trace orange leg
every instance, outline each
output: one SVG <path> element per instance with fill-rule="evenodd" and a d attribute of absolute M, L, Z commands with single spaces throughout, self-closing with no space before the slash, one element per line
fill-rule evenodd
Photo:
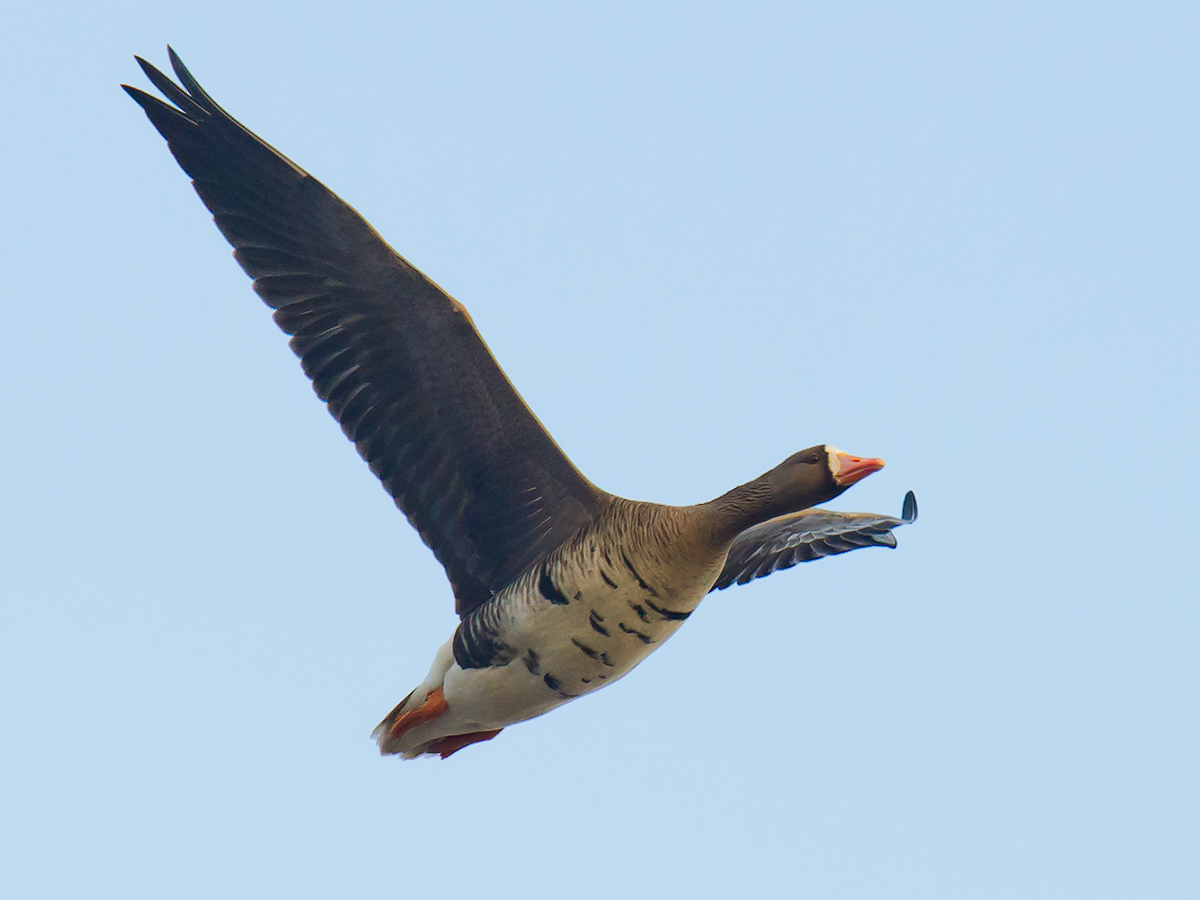
<path fill-rule="evenodd" d="M 444 759 L 466 746 L 475 743 L 489 740 L 495 737 L 503 729 L 448 736 L 434 741 L 430 744 L 427 753 L 437 753 Z"/>
<path fill-rule="evenodd" d="M 390 736 L 394 739 L 399 739 L 408 730 L 435 719 L 446 711 L 447 707 L 442 688 L 439 686 L 430 692 L 419 706 L 404 713 L 397 718 L 389 730 Z"/>

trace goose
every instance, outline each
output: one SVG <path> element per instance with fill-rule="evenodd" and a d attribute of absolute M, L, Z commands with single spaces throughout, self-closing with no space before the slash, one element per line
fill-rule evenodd
<path fill-rule="evenodd" d="M 164 139 L 281 328 L 321 400 L 447 572 L 460 621 L 450 639 L 436 652 L 426 678 L 384 718 L 373 734 L 383 754 L 446 756 L 620 679 L 671 636 L 710 591 L 740 584 L 807 560 L 867 546 L 895 546 L 893 528 L 916 520 L 916 501 L 910 491 L 900 518 L 813 509 L 884 466 L 880 458 L 855 456 L 823 443 L 794 454 L 773 469 L 709 502 L 680 507 L 628 500 L 597 488 L 574 467 L 515 390 L 484 343 L 465 308 L 393 250 L 353 209 L 295 163 L 261 140 L 217 105 L 168 47 L 178 84 L 138 56 L 134 59 L 167 101 L 122 84 Z"/>

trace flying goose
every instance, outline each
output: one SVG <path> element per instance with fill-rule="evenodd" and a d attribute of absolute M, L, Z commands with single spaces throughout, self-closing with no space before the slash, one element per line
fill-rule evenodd
<path fill-rule="evenodd" d="M 388 246 L 364 219 L 313 177 L 246 129 L 215 103 L 168 48 L 181 87 L 139 57 L 140 68 L 170 103 L 123 84 L 165 140 L 284 333 L 322 401 L 448 573 L 461 620 L 450 640 L 437 651 L 427 677 L 374 730 L 381 752 L 409 757 L 449 754 L 618 680 L 673 634 L 709 591 L 765 575 L 800 561 L 871 545 L 895 546 L 892 529 L 916 518 L 915 498 L 908 494 L 902 518 L 812 510 L 885 465 L 820 444 L 795 454 L 770 471 L 710 502 L 681 508 L 628 500 L 598 489 L 573 466 L 519 396 L 475 330 L 467 310 Z"/>

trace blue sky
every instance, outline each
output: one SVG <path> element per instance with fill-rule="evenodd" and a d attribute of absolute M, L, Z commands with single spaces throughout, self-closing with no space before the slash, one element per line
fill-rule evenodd
<path fill-rule="evenodd" d="M 1187 3 L 863 4 L 205 4 L 203 10 L 122 3 L 15 13 L 3 59 L 7 348 L 0 361 L 10 396 L 0 495 L 0 681 L 4 686 L 0 837 L 12 897 L 429 896 L 485 891 L 491 896 L 1194 897 L 1200 893 L 1199 597 L 1191 522 L 1198 505 L 1200 146 L 1200 12 Z M 818 441 L 888 459 L 888 467 L 841 497 L 838 508 L 898 513 L 905 490 L 917 491 L 922 519 L 897 533 L 901 546 L 821 561 L 710 597 L 675 639 L 621 683 L 442 763 L 380 759 L 368 732 L 419 679 L 456 622 L 443 573 L 325 412 L 165 145 L 117 83 L 146 86 L 132 53 L 164 67 L 169 41 L 219 103 L 354 205 L 404 255 L 465 304 L 507 373 L 567 453 L 602 488 L 675 504 L 709 499 Z"/>

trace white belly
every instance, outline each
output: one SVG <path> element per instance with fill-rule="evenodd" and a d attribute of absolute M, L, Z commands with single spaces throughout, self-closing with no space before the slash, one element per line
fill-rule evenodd
<path fill-rule="evenodd" d="M 599 550 L 571 566 L 552 564 L 524 575 L 494 598 L 496 640 L 503 644 L 504 663 L 463 669 L 454 659 L 449 642 L 441 649 L 425 683 L 413 693 L 419 698 L 441 683 L 447 706 L 445 713 L 405 737 L 414 748 L 447 735 L 493 730 L 539 715 L 623 677 L 671 636 L 710 589 L 719 568 L 695 574 L 683 584 L 649 584 L 625 559 L 599 561 Z"/>

